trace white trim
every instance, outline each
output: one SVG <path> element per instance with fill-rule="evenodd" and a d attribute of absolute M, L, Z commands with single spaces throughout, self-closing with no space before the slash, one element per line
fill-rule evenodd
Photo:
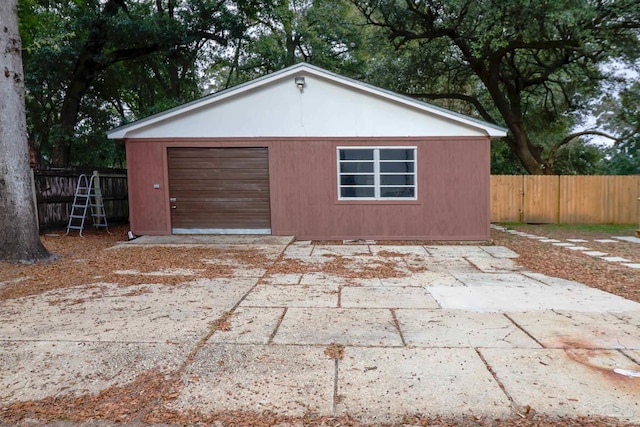
<path fill-rule="evenodd" d="M 338 146 L 336 149 L 337 196 L 339 201 L 414 201 L 418 200 L 418 153 L 417 146 Z M 405 150 L 413 150 L 414 154 L 413 164 L 415 170 L 411 173 L 384 173 L 383 175 L 414 175 L 414 185 L 403 185 L 391 186 L 387 185 L 383 187 L 405 187 L 414 189 L 414 197 L 381 197 L 380 170 L 380 163 L 393 162 L 393 160 L 380 160 L 380 150 L 394 150 L 392 149 Z M 341 175 L 371 175 L 372 173 L 374 177 L 374 197 L 341 197 L 341 188 L 348 188 L 352 186 L 341 185 Z M 342 161 L 340 158 L 340 150 L 355 150 L 353 149 L 369 150 L 373 150 L 373 160 L 348 160 Z M 364 172 L 358 173 L 342 173 L 340 169 L 341 163 L 357 163 L 359 162 L 373 162 L 373 172 L 369 173 Z M 373 187 L 370 185 L 358 185 L 352 187 Z M 397 160 L 397 162 L 409 162 L 409 160 Z"/>
<path fill-rule="evenodd" d="M 178 234 L 211 235 L 272 235 L 271 229 L 196 229 L 176 228 L 172 228 L 172 234 Z"/>
<path fill-rule="evenodd" d="M 496 125 L 473 118 L 401 95 L 355 80 L 339 75 L 306 63 L 301 63 L 226 90 L 209 95 L 200 99 L 151 116 L 113 129 L 107 132 L 108 139 L 124 139 L 131 133 L 153 125 L 224 100 L 289 77 L 293 76 L 302 72 L 362 92 L 449 120 L 456 122 L 481 131 L 490 137 L 503 137 L 507 135 L 507 130 Z"/>

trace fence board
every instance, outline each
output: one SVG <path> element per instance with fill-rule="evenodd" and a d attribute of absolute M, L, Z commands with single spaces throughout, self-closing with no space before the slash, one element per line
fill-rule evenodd
<path fill-rule="evenodd" d="M 89 175 L 93 172 L 93 168 L 71 168 L 69 169 L 42 169 L 34 171 L 34 178 L 39 224 L 41 230 L 60 228 L 66 227 L 79 175 L 83 173 Z M 126 170 L 118 170 L 99 168 L 100 182 L 108 223 L 127 221 L 128 217 L 128 199 Z"/>
<path fill-rule="evenodd" d="M 555 223 L 558 221 L 559 195 L 558 176 L 542 176 L 528 175 L 524 177 L 524 196 L 523 221 L 529 223 Z"/>
<path fill-rule="evenodd" d="M 493 222 L 521 222 L 523 219 L 523 176 L 491 175 L 491 217 Z"/>
<path fill-rule="evenodd" d="M 608 202 L 608 195 L 606 191 L 606 177 L 600 176 L 561 176 L 560 180 L 561 194 L 559 223 L 593 223 L 606 222 L 607 219 L 605 213 Z"/>
<path fill-rule="evenodd" d="M 609 176 L 607 179 L 607 189 L 609 197 L 607 202 L 606 223 L 635 224 L 640 220 L 640 183 L 640 176 L 636 176 L 635 180 L 625 176 Z"/>
<path fill-rule="evenodd" d="M 492 221 L 522 221 L 532 223 L 591 223 L 634 224 L 639 222 L 640 208 L 638 200 L 640 196 L 640 174 L 631 176 L 491 176 L 491 203 Z M 522 201 L 519 208 L 515 195 L 519 191 Z"/>

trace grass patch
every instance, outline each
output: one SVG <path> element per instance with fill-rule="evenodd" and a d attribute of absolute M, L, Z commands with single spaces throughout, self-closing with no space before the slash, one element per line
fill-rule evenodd
<path fill-rule="evenodd" d="M 638 228 L 638 224 L 541 224 L 519 223 L 500 223 L 500 225 L 509 229 L 520 228 L 535 227 L 542 230 L 557 231 L 565 231 L 588 232 L 610 234 L 633 235 Z"/>

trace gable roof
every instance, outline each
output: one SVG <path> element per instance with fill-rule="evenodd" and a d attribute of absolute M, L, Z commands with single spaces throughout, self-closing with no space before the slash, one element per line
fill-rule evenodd
<path fill-rule="evenodd" d="M 389 103 L 470 129 L 477 133 L 491 137 L 505 137 L 507 130 L 499 126 L 420 101 L 340 75 L 306 63 L 300 63 L 295 65 L 225 90 L 204 97 L 165 111 L 130 123 L 113 129 L 107 132 L 108 139 L 121 139 L 144 134 L 145 130 L 180 119 L 209 107 L 213 107 L 226 101 L 250 94 L 286 79 L 297 76 L 302 73 L 311 77 L 316 77 L 330 84 L 336 85 L 351 91 L 369 96 L 381 101 Z"/>

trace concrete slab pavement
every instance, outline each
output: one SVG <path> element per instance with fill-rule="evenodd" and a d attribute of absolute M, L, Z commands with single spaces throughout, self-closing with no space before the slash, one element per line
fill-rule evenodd
<path fill-rule="evenodd" d="M 640 239 L 639 237 L 631 236 L 613 236 L 614 239 L 616 239 L 630 242 L 635 243 L 640 243 Z"/>
<path fill-rule="evenodd" d="M 523 330 L 533 337 L 546 348 L 576 348 L 599 349 L 640 349 L 640 336 L 638 327 L 630 324 L 609 313 L 594 313 L 546 311 L 539 312 L 510 313 L 509 317 Z"/>
<path fill-rule="evenodd" d="M 609 312 L 636 311 L 640 310 L 640 304 L 600 290 L 586 287 L 554 287 L 541 285 L 521 286 L 507 283 L 505 286 L 481 285 L 465 287 L 435 286 L 426 288 L 443 309 L 452 310 L 464 310 L 486 312 L 532 311 L 555 310 L 598 312 Z"/>
<path fill-rule="evenodd" d="M 430 294 L 422 287 L 346 287 L 341 290 L 341 307 L 348 308 L 413 308 L 420 309 L 439 308 L 439 306 Z"/>
<path fill-rule="evenodd" d="M 287 308 L 239 307 L 228 318 L 229 326 L 228 330 L 223 329 L 212 335 L 208 341 L 210 343 L 249 344 L 268 344 L 278 327 L 281 320 Z"/>
<path fill-rule="evenodd" d="M 254 280 L 219 278 L 190 280 L 179 286 L 146 285 L 123 287 L 109 283 L 96 283 L 91 286 L 52 291 L 36 296 L 2 302 L 0 312 L 0 340 L 68 341 L 185 343 L 193 345 L 201 338 L 203 330 L 213 321 L 232 308 L 239 299 L 254 286 Z"/>
<path fill-rule="evenodd" d="M 321 287 L 278 285 L 260 285 L 255 288 L 253 292 L 242 301 L 241 306 L 278 307 L 337 307 L 339 293 L 338 286 L 334 285 L 323 286 Z"/>
<path fill-rule="evenodd" d="M 0 407 L 11 402 L 37 400 L 52 396 L 63 396 L 67 394 L 96 394 L 102 390 L 112 386 L 130 382 L 140 373 L 156 369 L 169 371 L 178 369 L 184 362 L 193 347 L 187 344 L 151 343 L 128 343 L 71 341 L 45 340 L 32 341 L 2 340 L 0 344 Z M 0 425 L 3 420 L 0 413 Z"/>
<path fill-rule="evenodd" d="M 118 244 L 135 246 L 142 245 L 159 245 L 163 246 L 178 245 L 196 245 L 219 246 L 231 246 L 246 247 L 250 245 L 273 246 L 282 246 L 294 242 L 294 236 L 252 235 L 168 235 L 166 236 L 141 236 L 133 240 L 122 242 Z"/>
<path fill-rule="evenodd" d="M 451 416 L 470 415 L 480 415 L 492 417 L 505 417 L 511 414 L 510 402 L 491 375 L 474 349 L 394 348 L 357 348 L 346 347 L 344 360 L 339 362 L 337 414 L 350 414 L 358 418 L 379 422 L 398 421 L 398 414 L 413 414 L 440 415 L 445 413 Z"/>
<path fill-rule="evenodd" d="M 494 348 L 541 348 L 539 344 L 507 317 L 500 313 L 473 313 L 465 311 L 437 310 L 396 310 L 396 316 L 405 341 L 408 346 L 438 348 L 479 348 L 483 347 Z"/>
<path fill-rule="evenodd" d="M 324 348 L 307 346 L 267 346 L 245 345 L 223 345 L 218 344 L 204 346 L 185 373 L 184 378 L 186 384 L 173 408 L 184 410 L 190 409 L 201 412 L 233 411 L 252 411 L 259 412 L 268 411 L 295 416 L 302 416 L 309 412 L 330 417 L 333 413 L 335 362 L 323 354 Z"/>
<path fill-rule="evenodd" d="M 403 341 L 395 322 L 393 312 L 387 309 L 357 309 L 319 308 L 312 310 L 308 310 L 301 308 L 290 308 L 286 313 L 273 339 L 273 343 L 290 345 L 305 344 L 328 345 L 334 343 L 355 346 L 373 346 L 396 347 L 403 345 Z"/>
<path fill-rule="evenodd" d="M 153 275 L 148 276 L 151 284 L 123 287 L 111 283 L 76 287 L 0 302 L 0 391 L 0 406 L 67 393 L 80 395 L 127 383 L 148 370 L 180 373 L 184 387 L 169 409 L 207 411 L 270 411 L 284 415 L 300 416 L 309 413 L 331 416 L 349 414 L 370 422 L 394 422 L 409 414 L 509 417 L 522 405 L 550 415 L 611 415 L 623 421 L 640 421 L 638 379 L 615 374 L 614 368 L 640 371 L 640 304 L 575 282 L 526 271 L 517 265 L 517 255 L 505 248 L 486 246 L 287 245 L 283 242 L 250 241 L 251 245 L 272 264 L 258 268 L 238 265 L 232 277 L 185 276 L 182 286 L 153 284 Z M 326 352 L 328 345 L 343 345 L 344 357 L 336 359 Z M 232 241 L 223 239 L 213 243 L 216 248 L 239 249 Z M 163 243 L 180 248 L 177 238 Z M 366 277 L 354 277 L 353 271 L 364 271 Z M 204 244 L 198 235 L 190 241 Z"/>
<path fill-rule="evenodd" d="M 635 423 L 640 422 L 640 386 L 637 380 L 614 373 L 615 368 L 638 370 L 639 366 L 616 350 L 552 349 L 531 350 L 527 349 L 481 349 L 480 352 L 492 368 L 504 387 L 505 392 L 511 397 L 517 406 L 523 407 L 528 405 L 536 411 L 555 416 L 606 416 L 616 418 L 622 421 Z"/>

